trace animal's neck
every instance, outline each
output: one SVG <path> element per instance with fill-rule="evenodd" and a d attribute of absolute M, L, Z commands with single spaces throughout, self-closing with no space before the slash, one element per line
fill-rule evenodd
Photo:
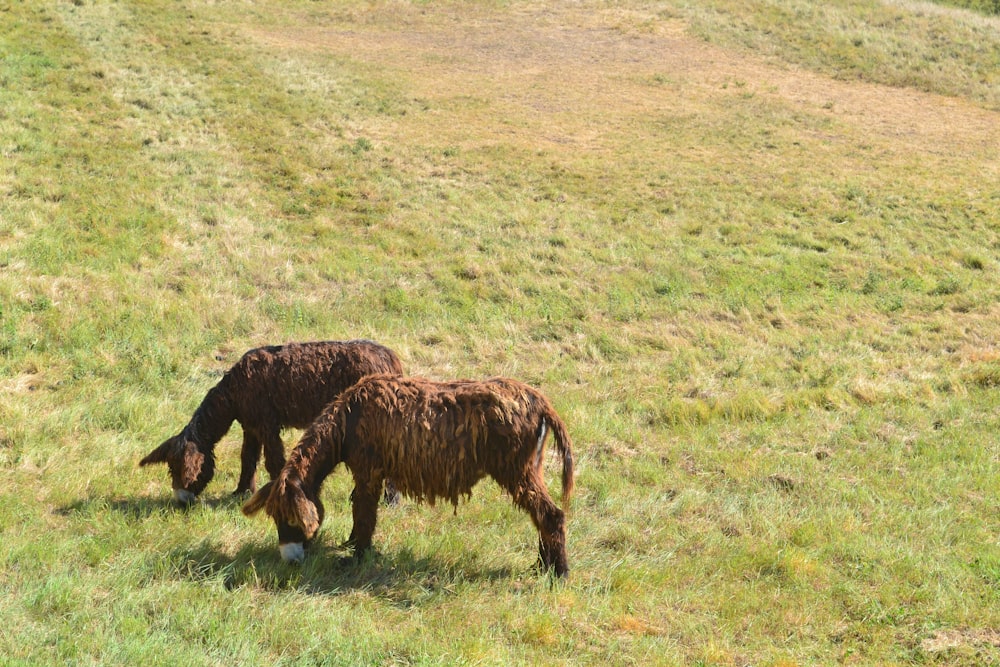
<path fill-rule="evenodd" d="M 227 397 L 227 393 L 221 383 L 211 389 L 194 414 L 188 426 L 188 432 L 190 439 L 197 443 L 202 450 L 210 450 L 226 434 L 235 418 Z"/>
<path fill-rule="evenodd" d="M 323 416 L 316 420 L 306 432 L 296 449 L 292 458 L 299 458 L 299 469 L 304 485 L 317 492 L 325 479 L 341 460 L 341 448 L 336 426 L 333 420 Z"/>

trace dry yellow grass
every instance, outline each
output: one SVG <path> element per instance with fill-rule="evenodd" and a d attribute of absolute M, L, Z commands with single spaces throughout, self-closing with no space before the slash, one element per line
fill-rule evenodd
<path fill-rule="evenodd" d="M 835 132 L 802 138 L 830 145 L 830 152 L 853 142 L 875 142 L 896 159 L 921 160 L 933 157 L 958 164 L 962 155 L 980 160 L 993 155 L 1000 140 L 995 114 L 963 99 L 861 82 L 845 82 L 758 56 L 735 53 L 690 36 L 685 21 L 613 9 L 598 9 L 584 14 L 571 7 L 539 5 L 486 13 L 482 8 L 426 12 L 406 5 L 388 13 L 382 6 L 355 15 L 349 26 L 247 28 L 247 33 L 285 60 L 304 56 L 350 60 L 393 81 L 408 96 L 433 103 L 434 112 L 410 115 L 362 128 L 380 140 L 418 146 L 471 148 L 494 143 L 512 144 L 573 160 L 582 154 L 614 154 L 633 138 L 632 150 L 670 155 L 671 147 L 660 145 L 636 121 L 709 114 L 730 105 L 734 96 L 752 95 L 787 108 L 791 114 L 821 115 L 838 121 Z M 307 76 L 323 76 L 314 69 Z"/>

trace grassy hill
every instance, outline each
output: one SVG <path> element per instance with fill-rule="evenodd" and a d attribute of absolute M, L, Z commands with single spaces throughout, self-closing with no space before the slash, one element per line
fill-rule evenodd
<path fill-rule="evenodd" d="M 927 3 L 848 0 L 542 2 L 44 0 L 0 3 L 0 603 L 2 664 L 432 664 L 977 665 L 1000 659 L 1000 342 L 1000 115 L 1000 18 Z M 410 373 L 439 379 L 509 375 L 529 382 L 550 396 L 574 437 L 578 474 L 568 539 L 571 579 L 563 584 L 533 573 L 536 531 L 491 481 L 457 510 L 406 503 L 381 512 L 374 557 L 351 567 L 337 546 L 350 532 L 349 474 L 339 469 L 324 489 L 328 517 L 318 543 L 300 568 L 281 564 L 272 523 L 245 519 L 231 493 L 238 475 L 239 426 L 219 446 L 219 473 L 194 509 L 173 509 L 166 470 L 136 467 L 140 457 L 181 428 L 219 375 L 251 347 L 285 341 L 373 337 L 398 351 Z"/>

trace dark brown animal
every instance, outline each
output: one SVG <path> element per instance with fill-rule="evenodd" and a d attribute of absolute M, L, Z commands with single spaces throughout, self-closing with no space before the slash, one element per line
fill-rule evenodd
<path fill-rule="evenodd" d="M 283 559 L 302 560 L 305 544 L 313 538 L 323 521 L 324 509 L 319 497 L 323 481 L 342 461 L 354 476 L 352 542 L 358 558 L 370 547 L 377 520 L 378 496 L 383 480 L 390 477 L 403 495 L 432 503 L 442 497 L 457 506 L 460 496 L 470 497 L 473 485 L 488 474 L 529 514 L 539 533 L 539 562 L 545 569 L 553 568 L 558 576 L 568 575 L 564 512 L 553 503 L 541 474 L 546 433 L 551 430 L 562 458 L 562 501 L 567 507 L 573 486 L 573 463 L 570 440 L 564 424 L 544 395 L 517 381 L 501 378 L 482 381 L 435 382 L 421 379 L 371 375 L 343 393 L 305 432 L 280 473 L 246 502 L 242 510 L 250 516 L 264 508 L 275 521 Z"/>
<path fill-rule="evenodd" d="M 370 340 L 297 343 L 252 349 L 227 371 L 217 385 L 210 389 L 188 424 L 180 433 L 168 439 L 139 462 L 141 466 L 162 462 L 169 466 L 175 499 L 182 504 L 193 502 L 211 480 L 215 471 L 215 445 L 227 432 L 234 420 L 241 424 L 243 432 L 240 476 L 235 494 L 256 490 L 256 469 L 263 450 L 265 469 L 273 480 L 286 462 L 280 432 L 284 427 L 305 428 L 342 392 L 368 374 L 402 374 L 402 365 L 396 353 Z M 387 487 L 387 500 L 393 501 L 391 483 Z"/>

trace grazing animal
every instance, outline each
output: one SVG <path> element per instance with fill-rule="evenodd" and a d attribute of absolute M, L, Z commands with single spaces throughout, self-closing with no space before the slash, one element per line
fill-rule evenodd
<path fill-rule="evenodd" d="M 501 377 L 483 381 L 436 382 L 423 379 L 371 375 L 346 391 L 320 415 L 301 438 L 281 472 L 244 504 L 243 510 L 249 517 L 263 509 L 275 520 L 282 559 L 296 561 L 304 558 L 304 545 L 314 537 L 323 521 L 324 509 L 319 497 L 324 480 L 342 461 L 354 476 L 355 487 L 352 493 L 353 528 L 349 540 L 358 558 L 370 547 L 377 520 L 378 494 L 384 478 L 391 478 L 401 494 L 433 504 L 437 498 L 446 499 L 456 506 L 460 496 L 470 497 L 473 486 L 487 474 L 512 496 L 513 502 L 527 512 L 539 533 L 539 564 L 546 569 L 553 568 L 560 577 L 568 574 L 565 538 L 565 513 L 552 502 L 541 473 L 546 436 L 551 430 L 562 459 L 562 498 L 566 508 L 573 488 L 573 462 L 570 438 L 560 417 L 543 394 L 519 382 Z"/>
<path fill-rule="evenodd" d="M 371 340 L 296 343 L 258 348 L 249 351 L 211 388 L 185 428 L 178 434 L 168 439 L 139 462 L 140 467 L 160 462 L 168 464 L 175 499 L 182 504 L 192 503 L 215 475 L 215 445 L 227 432 L 234 420 L 242 425 L 241 471 L 235 495 L 256 490 L 256 469 L 263 450 L 265 469 L 273 480 L 280 472 L 286 459 L 280 433 L 284 427 L 305 428 L 342 392 L 368 374 L 402 374 L 402 363 L 393 351 Z M 389 481 L 386 488 L 386 499 L 393 503 L 395 494 Z"/>

